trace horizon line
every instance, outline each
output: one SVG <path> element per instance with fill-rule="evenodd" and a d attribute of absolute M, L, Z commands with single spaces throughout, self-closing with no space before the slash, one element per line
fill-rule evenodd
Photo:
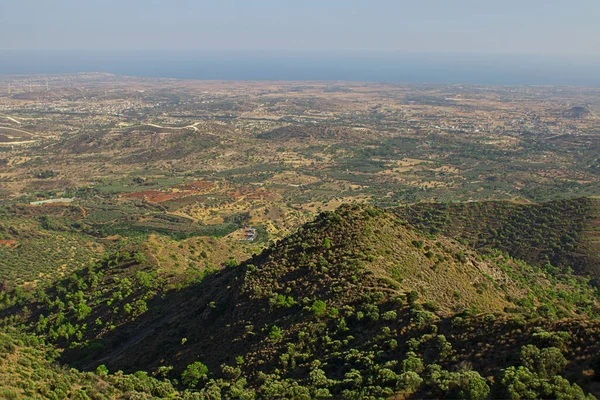
<path fill-rule="evenodd" d="M 570 57 L 587 58 L 600 60 L 600 54 L 579 53 L 555 54 L 530 53 L 520 52 L 490 52 L 468 51 L 447 51 L 441 50 L 433 51 L 429 50 L 425 51 L 393 49 L 367 48 L 260 48 L 32 48 L 0 48 L 0 51 L 162 51 L 195 51 L 218 52 L 323 52 L 374 53 L 397 54 L 424 55 L 468 55 L 491 56 L 521 56 L 561 58 L 566 57 Z"/>

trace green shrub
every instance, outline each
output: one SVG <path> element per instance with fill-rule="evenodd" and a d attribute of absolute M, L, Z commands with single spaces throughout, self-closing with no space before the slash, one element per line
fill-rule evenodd
<path fill-rule="evenodd" d="M 206 380 L 208 376 L 208 367 L 201 362 L 197 361 L 187 366 L 181 376 L 182 382 L 186 387 L 192 388 L 196 387 L 201 382 Z"/>

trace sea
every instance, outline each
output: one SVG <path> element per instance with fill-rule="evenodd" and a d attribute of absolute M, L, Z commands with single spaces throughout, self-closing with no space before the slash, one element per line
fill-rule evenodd
<path fill-rule="evenodd" d="M 600 86 L 600 56 L 579 57 L 496 54 L 412 53 L 383 51 L 267 50 L 22 50 L 0 50 L 0 75 L 37 74 L 63 74 L 85 72 L 104 72 L 118 75 L 169 78 L 212 80 L 277 80 L 300 81 L 348 81 L 504 85 L 555 85 Z"/>

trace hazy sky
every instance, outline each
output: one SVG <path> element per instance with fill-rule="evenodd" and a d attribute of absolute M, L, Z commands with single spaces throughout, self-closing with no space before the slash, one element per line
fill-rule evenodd
<path fill-rule="evenodd" d="M 0 0 L 0 48 L 9 49 L 370 49 L 427 52 L 519 53 L 523 54 L 600 56 L 600 0 L 288 0 Z"/>

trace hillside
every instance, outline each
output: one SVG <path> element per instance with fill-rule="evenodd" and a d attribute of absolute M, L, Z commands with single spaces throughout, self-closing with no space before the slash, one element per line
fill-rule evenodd
<path fill-rule="evenodd" d="M 455 238 L 481 251 L 499 250 L 537 266 L 543 267 L 549 264 L 562 271 L 571 268 L 578 273 L 600 277 L 600 201 L 592 198 L 573 199 L 531 204 L 518 204 L 510 202 L 496 201 L 438 204 L 440 203 L 422 203 L 402 207 L 397 210 L 398 215 L 405 219 L 413 226 L 424 233 Z"/>
<path fill-rule="evenodd" d="M 49 204 L 43 207 L 16 205 L 0 207 L 0 284 L 11 286 L 22 284 L 35 285 L 39 282 L 47 282 L 81 268 L 97 257 L 105 250 L 105 246 L 94 238 L 79 233 L 87 229 L 84 223 L 84 210 L 79 207 Z"/>
<path fill-rule="evenodd" d="M 218 268 L 223 264 L 245 259 L 252 253 L 260 250 L 261 237 L 252 245 L 219 235 L 228 232 L 223 226 L 236 228 L 233 223 L 205 226 L 172 214 L 163 215 L 156 213 L 152 207 L 141 204 L 128 204 L 117 207 L 100 204 L 88 205 L 56 203 L 36 206 L 21 204 L 0 206 L 0 287 L 12 287 L 22 285 L 29 287 L 42 286 L 86 267 L 107 253 L 116 252 L 123 244 L 136 243 L 136 251 L 143 254 L 151 264 L 168 273 L 193 274 L 203 269 Z"/>
<path fill-rule="evenodd" d="M 333 212 L 322 213 L 317 219 L 242 264 L 203 274 L 186 283 L 157 269 L 133 247 L 124 247 L 117 253 L 33 295 L 26 292 L 1 294 L 6 324 L 21 324 L 64 349 L 60 361 L 88 370 L 105 363 L 109 371 L 146 371 L 178 379 L 181 384 L 216 398 L 250 398 L 379 397 L 414 398 L 450 396 L 467 398 L 508 397 L 525 390 L 548 397 L 583 398 L 583 390 L 598 394 L 599 367 L 598 322 L 598 295 L 585 278 L 569 275 L 546 275 L 542 270 L 496 253 L 483 256 L 447 238 L 426 238 L 390 212 L 368 207 L 346 205 Z"/>
<path fill-rule="evenodd" d="M 588 108 L 580 106 L 575 106 L 567 110 L 563 111 L 562 115 L 567 118 L 574 118 L 572 119 L 584 118 L 588 117 L 592 114 L 590 110 Z"/>
<path fill-rule="evenodd" d="M 104 368 L 99 368 L 96 373 L 84 372 L 62 366 L 56 362 L 57 352 L 50 346 L 44 345 L 37 337 L 30 335 L 24 335 L 13 331 L 5 333 L 0 333 L 0 398 L 5 399 L 115 399 L 133 398 L 144 399 L 175 398 L 178 392 L 171 383 L 165 380 L 158 380 L 141 371 L 131 375 L 121 373 L 109 374 Z"/>

